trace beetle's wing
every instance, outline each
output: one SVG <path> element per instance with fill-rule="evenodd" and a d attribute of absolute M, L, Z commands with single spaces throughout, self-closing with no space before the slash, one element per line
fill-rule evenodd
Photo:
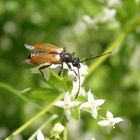
<path fill-rule="evenodd" d="M 58 54 L 52 54 L 42 53 L 44 54 L 32 55 L 32 53 L 30 59 L 28 59 L 27 58 L 26 63 L 31 64 L 40 64 L 48 62 L 52 64 L 60 64 L 61 63 L 60 59 L 60 55 Z"/>
<path fill-rule="evenodd" d="M 25 43 L 25 47 L 32 52 L 43 52 L 53 54 L 59 54 L 65 51 L 64 50 L 63 48 L 58 48 L 57 46 L 49 44 L 36 44 L 33 46 L 26 44 Z"/>

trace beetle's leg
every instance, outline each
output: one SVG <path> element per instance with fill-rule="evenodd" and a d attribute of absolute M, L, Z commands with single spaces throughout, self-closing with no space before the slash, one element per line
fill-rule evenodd
<path fill-rule="evenodd" d="M 80 91 L 80 85 L 81 85 L 81 82 L 80 82 L 80 73 L 79 73 L 79 68 L 77 68 L 77 72 L 74 69 L 72 69 L 72 67 L 68 63 L 66 63 L 69 69 L 70 70 L 74 72 L 78 79 L 78 90 L 77 90 L 76 96 L 75 96 L 75 100 L 77 98 Z M 78 72 L 78 73 L 77 73 Z"/>
<path fill-rule="evenodd" d="M 63 72 L 63 64 L 62 62 L 60 70 L 58 74 L 58 76 L 62 76 Z"/>
<path fill-rule="evenodd" d="M 78 77 L 78 76 L 77 72 L 73 69 L 72 69 L 71 65 L 70 65 L 67 63 L 66 63 L 70 71 L 73 71 L 77 77 Z"/>
<path fill-rule="evenodd" d="M 40 67 L 39 70 L 44 78 L 45 78 L 44 74 L 42 70 L 52 65 L 50 63 L 49 65 L 45 65 Z"/>
<path fill-rule="evenodd" d="M 69 70 L 73 71 L 71 65 L 70 65 L 67 63 L 66 63 L 69 69 Z"/>

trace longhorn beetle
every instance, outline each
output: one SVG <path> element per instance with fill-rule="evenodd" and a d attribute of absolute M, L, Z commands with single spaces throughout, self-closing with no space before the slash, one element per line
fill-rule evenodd
<path fill-rule="evenodd" d="M 39 68 L 39 70 L 42 74 L 44 78 L 44 75 L 42 71 L 42 70 L 52 65 L 53 64 L 61 64 L 61 67 L 59 72 L 59 76 L 60 76 L 63 70 L 63 63 L 66 63 L 69 69 L 70 70 L 74 72 L 77 77 L 79 81 L 78 89 L 75 98 L 77 98 L 80 90 L 80 75 L 79 71 L 80 67 L 80 63 L 82 63 L 89 60 L 95 59 L 102 56 L 109 54 L 111 54 L 111 52 L 109 52 L 94 56 L 81 61 L 78 57 L 75 56 L 75 53 L 70 53 L 66 52 L 64 48 L 59 48 L 56 46 L 49 44 L 36 44 L 32 46 L 25 44 L 25 47 L 30 51 L 30 55 L 29 55 L 27 60 L 25 62 L 28 64 L 42 64 L 47 62 L 49 63 L 48 65 L 44 65 Z M 72 65 L 72 66 L 77 68 L 77 72 L 71 67 L 70 62 Z"/>

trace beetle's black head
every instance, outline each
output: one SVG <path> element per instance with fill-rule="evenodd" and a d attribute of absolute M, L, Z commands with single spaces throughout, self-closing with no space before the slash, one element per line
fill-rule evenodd
<path fill-rule="evenodd" d="M 77 57 L 75 57 L 72 62 L 72 65 L 75 67 L 80 68 L 80 59 Z"/>
<path fill-rule="evenodd" d="M 61 55 L 60 53 L 61 60 L 62 62 L 71 63 L 72 63 L 73 66 L 79 68 L 80 68 L 80 59 L 79 58 L 74 56 L 74 53 L 70 54 L 71 53 L 62 53 Z"/>
<path fill-rule="evenodd" d="M 69 63 L 73 61 L 74 57 L 73 54 L 67 53 L 62 53 L 61 55 L 60 53 L 61 61 L 64 62 Z"/>

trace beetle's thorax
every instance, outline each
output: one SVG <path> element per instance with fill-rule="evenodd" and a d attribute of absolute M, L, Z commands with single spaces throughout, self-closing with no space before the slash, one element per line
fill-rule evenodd
<path fill-rule="evenodd" d="M 80 68 L 80 59 L 79 58 L 74 56 L 74 54 L 72 54 L 64 52 L 65 53 L 60 54 L 61 61 L 67 63 L 72 63 L 73 66 L 76 67 Z"/>

